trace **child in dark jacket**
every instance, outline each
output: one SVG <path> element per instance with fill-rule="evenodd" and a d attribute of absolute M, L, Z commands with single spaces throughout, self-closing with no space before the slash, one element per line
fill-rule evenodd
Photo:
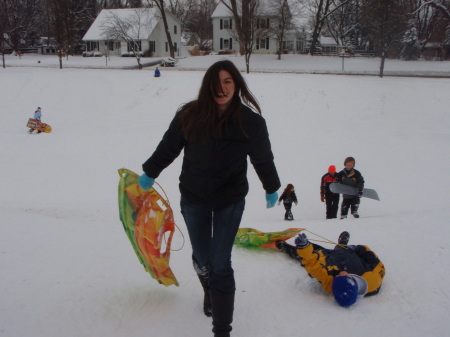
<path fill-rule="evenodd" d="M 351 209 L 351 213 L 355 218 L 359 218 L 358 210 L 360 203 L 360 199 L 362 195 L 364 187 L 364 179 L 360 172 L 354 169 L 355 163 L 355 159 L 352 157 L 347 157 L 344 162 L 345 168 L 337 174 L 337 183 L 341 183 L 347 185 L 358 188 L 358 193 L 355 195 L 343 195 L 343 201 L 341 205 L 341 219 L 347 218 L 349 208 Z"/>
<path fill-rule="evenodd" d="M 320 189 L 320 193 L 321 201 L 326 203 L 326 219 L 332 219 L 337 218 L 337 211 L 338 213 L 340 195 L 336 193 L 330 192 L 330 187 L 331 183 L 335 183 L 337 174 L 336 173 L 336 169 L 335 165 L 330 165 L 326 174 L 322 176 L 321 181 Z"/>
<path fill-rule="evenodd" d="M 279 206 L 282 200 L 286 211 L 285 214 L 285 220 L 294 220 L 293 215 L 291 211 L 292 205 L 292 203 L 298 204 L 297 198 L 295 193 L 295 189 L 293 185 L 292 184 L 288 184 L 278 201 Z"/>

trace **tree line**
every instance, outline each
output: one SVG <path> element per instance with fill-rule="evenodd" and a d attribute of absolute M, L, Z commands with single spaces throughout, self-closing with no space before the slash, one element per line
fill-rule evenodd
<path fill-rule="evenodd" d="M 83 47 L 82 38 L 98 14 L 103 9 L 157 6 L 171 11 L 182 23 L 182 30 L 204 50 L 211 49 L 212 31 L 211 15 L 219 2 L 223 2 L 234 16 L 236 32 L 242 54 L 250 56 L 258 33 L 257 22 L 263 3 L 270 5 L 271 18 L 277 23 L 270 33 L 281 45 L 285 31 L 295 29 L 309 31 L 311 37 L 308 43 L 308 51 L 312 56 L 320 52 L 319 37 L 324 35 L 333 37 L 339 46 L 345 46 L 349 52 L 370 51 L 381 57 L 399 57 L 405 59 L 417 59 L 430 41 L 440 48 L 442 58 L 450 58 L 450 0 L 261 0 L 0 0 L 0 47 L 4 50 L 19 50 L 25 46 L 37 46 L 41 37 L 51 37 L 59 50 L 63 49 L 70 53 L 80 52 Z"/>

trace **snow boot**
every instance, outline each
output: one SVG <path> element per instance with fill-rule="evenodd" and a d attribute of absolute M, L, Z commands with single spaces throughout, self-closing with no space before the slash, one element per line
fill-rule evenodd
<path fill-rule="evenodd" d="M 340 219 L 343 220 L 341 219 L 346 219 L 347 217 L 347 215 L 341 215 Z"/>
<path fill-rule="evenodd" d="M 286 211 L 285 216 L 285 220 L 289 221 L 294 220 L 293 217 L 293 215 L 291 211 Z"/>
<path fill-rule="evenodd" d="M 347 245 L 349 241 L 350 237 L 350 234 L 346 231 L 345 231 L 341 233 L 338 239 L 338 244 L 341 245 Z"/>
<path fill-rule="evenodd" d="M 230 333 L 232 329 L 231 324 L 233 320 L 234 302 L 235 296 L 235 292 L 223 294 L 217 293 L 211 290 L 210 291 L 210 296 L 212 307 L 213 328 L 212 331 L 214 333 L 214 337 L 230 337 Z"/>
<path fill-rule="evenodd" d="M 197 274 L 201 284 L 204 292 L 203 305 L 203 311 L 206 317 L 211 317 L 212 315 L 211 300 L 210 301 L 209 286 L 208 280 L 209 278 L 209 273 L 206 267 L 200 268 L 198 266 L 194 259 L 193 262 L 194 268 Z"/>
<path fill-rule="evenodd" d="M 359 218 L 359 216 L 358 212 L 353 212 L 352 214 L 355 218 Z"/>
<path fill-rule="evenodd" d="M 30 129 L 29 132 L 30 134 L 33 133 L 34 129 Z"/>

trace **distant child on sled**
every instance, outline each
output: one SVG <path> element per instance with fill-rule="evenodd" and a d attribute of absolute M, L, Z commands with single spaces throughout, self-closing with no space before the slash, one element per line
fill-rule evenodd
<path fill-rule="evenodd" d="M 41 118 L 42 114 L 41 111 L 41 107 L 38 107 L 34 113 L 34 119 L 38 121 L 39 123 L 41 122 Z M 30 128 L 29 133 L 31 134 L 34 130 L 33 128 Z M 37 132 L 38 134 L 42 132 L 39 129 Z"/>
<path fill-rule="evenodd" d="M 364 245 L 347 245 L 350 237 L 349 233 L 345 231 L 339 235 L 338 243 L 334 249 L 326 249 L 316 244 L 310 243 L 307 237 L 304 233 L 299 234 L 295 241 L 295 247 L 283 241 L 276 241 L 276 247 L 280 250 L 296 260 L 302 265 L 310 276 L 320 282 L 323 288 L 327 293 L 332 294 L 337 303 L 343 307 L 349 307 L 360 298 L 377 294 L 381 287 L 385 273 L 385 269 L 384 265 L 373 251 L 368 247 Z"/>
<path fill-rule="evenodd" d="M 291 211 L 292 205 L 292 203 L 298 204 L 297 198 L 295 192 L 294 186 L 292 184 L 288 184 L 278 201 L 279 206 L 282 200 L 286 211 L 285 216 L 285 220 L 293 220 L 293 215 Z"/>

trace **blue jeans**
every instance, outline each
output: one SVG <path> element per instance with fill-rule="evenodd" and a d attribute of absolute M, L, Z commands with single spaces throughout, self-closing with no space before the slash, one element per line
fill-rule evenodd
<path fill-rule="evenodd" d="M 206 208 L 200 205 L 194 204 L 182 197 L 180 202 L 181 212 L 183 216 L 188 230 L 193 252 L 193 259 L 200 268 L 207 268 L 209 275 L 209 287 L 212 291 L 223 294 L 234 292 L 235 288 L 234 272 L 231 265 L 231 253 L 237 231 L 238 231 L 245 206 L 245 199 L 224 208 L 218 209 L 214 209 Z"/>

